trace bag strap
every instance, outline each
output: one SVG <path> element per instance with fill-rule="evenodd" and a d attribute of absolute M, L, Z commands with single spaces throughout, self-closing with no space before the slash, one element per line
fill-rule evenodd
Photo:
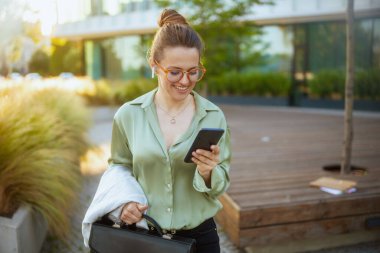
<path fill-rule="evenodd" d="M 151 217 L 149 215 L 143 214 L 142 217 L 152 225 L 156 230 L 161 237 L 164 235 L 162 231 L 162 229 L 158 223 Z"/>

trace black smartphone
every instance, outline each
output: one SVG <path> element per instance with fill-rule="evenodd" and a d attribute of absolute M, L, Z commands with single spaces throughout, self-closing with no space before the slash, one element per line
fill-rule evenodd
<path fill-rule="evenodd" d="M 224 129 L 216 128 L 202 128 L 198 133 L 187 154 L 184 160 L 187 163 L 193 163 L 192 159 L 191 161 L 192 156 L 192 152 L 198 149 L 209 150 L 210 152 L 211 148 L 210 150 L 211 145 L 215 145 L 218 143 L 224 132 Z"/>

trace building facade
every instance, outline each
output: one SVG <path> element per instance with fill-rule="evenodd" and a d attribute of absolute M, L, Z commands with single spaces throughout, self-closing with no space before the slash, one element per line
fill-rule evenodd
<path fill-rule="evenodd" d="M 259 50 L 265 60 L 263 64 L 252 66 L 252 71 L 274 71 L 287 72 L 302 84 L 307 83 L 307 79 L 319 71 L 326 69 L 345 69 L 345 16 L 347 0 L 274 0 L 274 5 L 264 5 L 252 6 L 253 13 L 244 17 L 243 20 L 252 21 L 261 28 L 262 32 L 259 44 L 251 46 Z M 95 79 L 105 78 L 110 79 L 128 79 L 150 75 L 146 58 L 147 46 L 157 28 L 157 18 L 161 10 L 152 1 L 146 0 L 137 1 L 119 0 L 84 0 L 77 3 L 83 11 L 69 23 L 60 24 L 55 28 L 54 37 L 82 41 L 84 45 L 84 55 L 86 74 Z M 380 69 L 380 0 L 361 0 L 355 1 L 356 65 L 358 69 Z"/>

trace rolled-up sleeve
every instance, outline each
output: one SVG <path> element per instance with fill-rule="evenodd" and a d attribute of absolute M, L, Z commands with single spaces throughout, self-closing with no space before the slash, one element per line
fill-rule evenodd
<path fill-rule="evenodd" d="M 211 197 L 216 198 L 220 195 L 225 192 L 228 187 L 230 183 L 229 173 L 231 156 L 230 137 L 230 131 L 227 126 L 225 133 L 221 139 L 219 143 L 220 153 L 220 161 L 218 165 L 212 170 L 211 179 L 211 188 L 207 187 L 204 180 L 197 170 L 195 170 L 195 174 L 193 180 L 193 186 L 197 191 L 205 193 Z"/>

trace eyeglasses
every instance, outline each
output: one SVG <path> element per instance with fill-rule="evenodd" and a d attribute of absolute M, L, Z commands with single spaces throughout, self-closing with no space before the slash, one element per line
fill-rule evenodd
<path fill-rule="evenodd" d="M 186 73 L 186 75 L 189 81 L 194 82 L 200 81 L 203 77 L 206 71 L 206 70 L 201 63 L 201 66 L 192 68 L 186 71 L 180 68 L 165 68 L 162 66 L 156 61 L 154 61 L 160 69 L 164 72 L 165 72 L 167 80 L 170 82 L 177 82 L 181 80 Z"/>

